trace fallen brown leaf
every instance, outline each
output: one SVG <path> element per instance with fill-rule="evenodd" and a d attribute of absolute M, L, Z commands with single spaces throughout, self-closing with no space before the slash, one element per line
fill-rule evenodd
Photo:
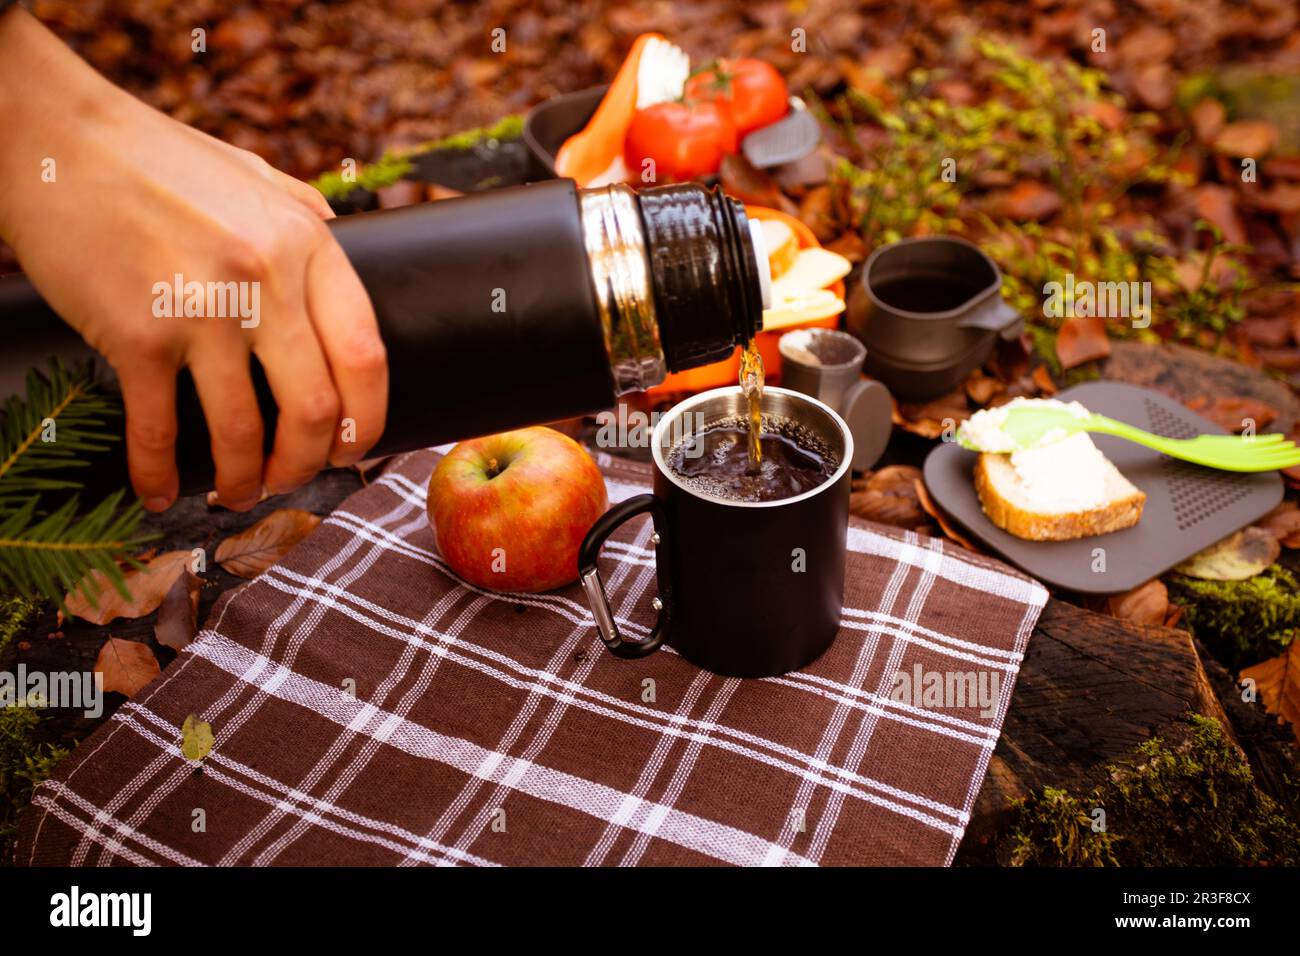
<path fill-rule="evenodd" d="M 1300 742 L 1300 640 L 1293 640 L 1285 652 L 1276 657 L 1240 671 L 1240 677 L 1252 679 L 1267 711 L 1280 716 L 1291 725 L 1292 732 Z"/>
<path fill-rule="evenodd" d="M 246 578 L 255 577 L 282 557 L 319 525 L 321 518 L 310 512 L 297 509 L 279 509 L 245 530 L 223 540 L 216 550 L 215 559 L 227 572 Z"/>
<path fill-rule="evenodd" d="M 916 478 L 915 483 L 915 489 L 918 501 L 923 510 L 934 519 L 946 537 L 968 550 L 978 553 L 982 553 L 982 549 L 961 533 L 942 511 L 935 505 L 925 486 L 923 478 Z"/>
<path fill-rule="evenodd" d="M 1195 207 L 1197 215 L 1216 226 L 1222 233 L 1225 240 L 1231 243 L 1242 243 L 1246 241 L 1246 228 L 1236 208 L 1237 197 L 1233 189 L 1214 183 L 1207 183 L 1197 187 L 1195 191 Z"/>
<path fill-rule="evenodd" d="M 1057 355 L 1063 369 L 1070 369 L 1090 361 L 1107 357 L 1111 353 L 1104 318 L 1094 317 L 1074 317 L 1066 320 L 1059 331 L 1056 342 Z"/>
<path fill-rule="evenodd" d="M 800 203 L 797 213 L 798 218 L 813 231 L 819 242 L 829 242 L 838 236 L 841 230 L 834 214 L 834 200 L 832 190 L 828 184 L 811 189 Z"/>
<path fill-rule="evenodd" d="M 1172 104 L 1175 93 L 1175 77 L 1166 63 L 1152 63 L 1137 70 L 1133 78 L 1134 89 L 1140 102 L 1147 108 L 1153 110 L 1164 110 Z"/>
<path fill-rule="evenodd" d="M 1254 203 L 1257 208 L 1264 211 L 1276 213 L 1283 216 L 1290 215 L 1300 212 L 1300 186 L 1287 183 L 1281 183 L 1254 196 Z"/>
<path fill-rule="evenodd" d="M 795 208 L 792 202 L 786 198 L 771 176 L 753 166 L 740 154 L 729 154 L 723 158 L 719 173 L 720 182 L 725 193 L 746 203 L 793 213 Z"/>
<path fill-rule="evenodd" d="M 975 369 L 969 374 L 964 386 L 967 394 L 972 402 L 979 406 L 985 406 L 994 395 L 1005 388 L 1004 383 L 997 378 L 987 374 L 981 369 Z"/>
<path fill-rule="evenodd" d="M 1240 326 L 1248 341 L 1255 345 L 1270 347 L 1277 347 L 1285 345 L 1291 337 L 1291 317 L 1284 315 L 1274 316 L 1250 316 L 1240 321 Z"/>
<path fill-rule="evenodd" d="M 1213 398 L 1203 395 L 1195 397 L 1186 403 L 1187 407 L 1231 433 L 1241 433 L 1252 422 L 1256 433 L 1260 432 L 1277 418 L 1277 410 L 1261 401 L 1249 398 L 1227 397 Z"/>
<path fill-rule="evenodd" d="M 110 636 L 101 648 L 92 670 L 103 675 L 103 691 L 108 692 L 117 692 L 131 698 L 161 672 L 160 666 L 151 649 L 143 643 L 116 638 Z"/>
<path fill-rule="evenodd" d="M 118 618 L 139 618 L 157 609 L 174 582 L 188 566 L 192 558 L 192 551 L 178 550 L 163 553 L 150 559 L 143 569 L 129 568 L 124 571 L 125 584 L 131 596 L 129 600 L 123 597 L 104 573 L 98 570 L 91 572 L 65 600 L 67 612 L 97 625 L 105 625 Z"/>
<path fill-rule="evenodd" d="M 916 483 L 921 477 L 920 469 L 912 466 L 897 465 L 884 468 L 854 482 L 850 498 L 850 512 L 856 516 L 879 523 L 914 530 L 927 523 L 926 515 L 917 498 Z"/>
<path fill-rule="evenodd" d="M 1062 202 L 1059 195 L 1049 187 L 1034 180 L 1021 180 L 1008 190 L 993 195 L 989 199 L 993 213 L 1016 221 L 1040 221 L 1048 218 L 1061 208 Z"/>
<path fill-rule="evenodd" d="M 895 402 L 893 413 L 893 422 L 907 431 L 929 438 L 940 438 L 950 426 L 955 433 L 955 426 L 970 417 L 971 413 L 964 389 L 958 388 L 952 392 L 926 403 Z"/>
<path fill-rule="evenodd" d="M 1209 144 L 1214 142 L 1224 127 L 1226 116 L 1226 109 L 1219 100 L 1209 97 L 1199 100 L 1190 111 L 1189 116 L 1199 142 Z"/>
<path fill-rule="evenodd" d="M 1169 607 L 1167 588 L 1160 579 L 1154 579 L 1129 591 L 1109 596 L 1107 600 L 1107 610 L 1110 615 L 1120 619 L 1145 624 L 1161 625 L 1166 619 Z"/>
<path fill-rule="evenodd" d="M 1300 548 L 1300 508 L 1295 501 L 1285 500 L 1255 524 L 1269 532 L 1284 547 L 1291 549 Z"/>
<path fill-rule="evenodd" d="M 161 644 L 179 651 L 194 639 L 197 633 L 197 614 L 203 580 L 185 569 L 168 591 L 160 607 L 154 631 L 155 639 Z"/>
<path fill-rule="evenodd" d="M 1051 376 L 1050 370 L 1047 365 L 1043 364 L 1036 367 L 1032 374 L 1032 380 L 1041 392 L 1048 396 L 1056 395 L 1057 387 Z"/>
<path fill-rule="evenodd" d="M 1214 148 L 1217 152 L 1234 157 L 1261 158 L 1270 152 L 1278 141 L 1278 131 L 1272 123 L 1264 120 L 1241 120 L 1226 125 L 1215 139 Z"/>

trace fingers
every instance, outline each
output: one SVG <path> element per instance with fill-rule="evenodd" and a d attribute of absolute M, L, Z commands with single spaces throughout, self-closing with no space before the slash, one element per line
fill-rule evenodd
<path fill-rule="evenodd" d="M 382 434 L 386 418 L 388 394 L 388 370 L 385 351 L 369 298 L 342 250 L 335 241 L 329 240 L 316 245 L 307 266 L 307 301 L 312 323 L 323 350 L 340 402 L 340 420 L 329 457 L 330 463 L 337 467 L 349 465 L 361 459 Z"/>
<path fill-rule="evenodd" d="M 323 195 L 314 187 L 268 165 L 267 169 L 272 173 L 272 180 L 282 187 L 292 196 L 305 205 L 319 218 L 327 220 L 335 217 L 335 213 Z"/>
<path fill-rule="evenodd" d="M 269 494 L 282 494 L 304 484 L 326 465 L 335 438 L 341 405 L 326 360 L 304 308 L 297 320 L 284 322 L 287 316 L 273 317 L 263 328 L 254 350 L 264 368 L 278 408 L 274 447 L 266 466 L 263 480 Z"/>
<path fill-rule="evenodd" d="M 216 466 L 215 486 L 222 504 L 235 511 L 247 511 L 261 498 L 262 473 L 263 426 L 250 375 L 247 351 L 241 347 L 209 348 L 190 357 L 190 367 L 209 428 L 212 455 Z"/>
<path fill-rule="evenodd" d="M 119 382 L 125 406 L 128 467 L 133 488 L 148 511 L 164 511 L 176 498 L 179 484 L 174 451 L 177 429 L 175 400 L 176 394 L 176 368 L 171 364 L 137 359 L 119 370 Z"/>

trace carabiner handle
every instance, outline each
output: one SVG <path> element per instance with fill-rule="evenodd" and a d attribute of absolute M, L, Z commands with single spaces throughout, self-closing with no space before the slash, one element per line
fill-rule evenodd
<path fill-rule="evenodd" d="M 666 636 L 671 613 L 671 589 L 667 554 L 663 537 L 667 524 L 662 503 L 652 494 L 643 494 L 628 499 L 612 508 L 599 518 L 586 535 L 579 551 L 580 579 L 603 643 L 616 656 L 628 659 L 644 657 L 659 648 Z M 651 514 L 654 530 L 651 541 L 656 547 L 655 556 L 659 593 L 653 602 L 658 611 L 657 620 L 649 638 L 643 641 L 628 640 L 620 634 L 604 590 L 597 565 L 597 559 L 606 540 L 624 522 L 642 513 Z"/>

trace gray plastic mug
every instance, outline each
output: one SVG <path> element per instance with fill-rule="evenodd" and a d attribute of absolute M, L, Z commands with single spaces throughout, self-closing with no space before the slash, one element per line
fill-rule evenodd
<path fill-rule="evenodd" d="M 855 470 L 864 470 L 872 467 L 883 453 L 892 432 L 892 401 L 887 388 L 877 380 L 862 378 L 862 368 L 867 350 L 856 337 L 842 331 L 820 328 L 789 331 L 779 341 L 782 386 L 816 398 L 835 410 L 845 421 L 853 437 L 854 451 L 852 466 Z"/>

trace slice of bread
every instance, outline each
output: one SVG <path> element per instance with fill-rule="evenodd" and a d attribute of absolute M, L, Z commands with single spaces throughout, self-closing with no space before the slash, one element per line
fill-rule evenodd
<path fill-rule="evenodd" d="M 1140 520 L 1146 495 L 1125 478 L 1093 444 L 1086 433 L 1080 432 L 1062 441 L 1040 448 L 1012 454 L 981 454 L 975 468 L 974 482 L 983 510 L 994 524 L 1018 538 L 1041 541 L 1068 540 L 1112 532 L 1133 526 Z"/>

